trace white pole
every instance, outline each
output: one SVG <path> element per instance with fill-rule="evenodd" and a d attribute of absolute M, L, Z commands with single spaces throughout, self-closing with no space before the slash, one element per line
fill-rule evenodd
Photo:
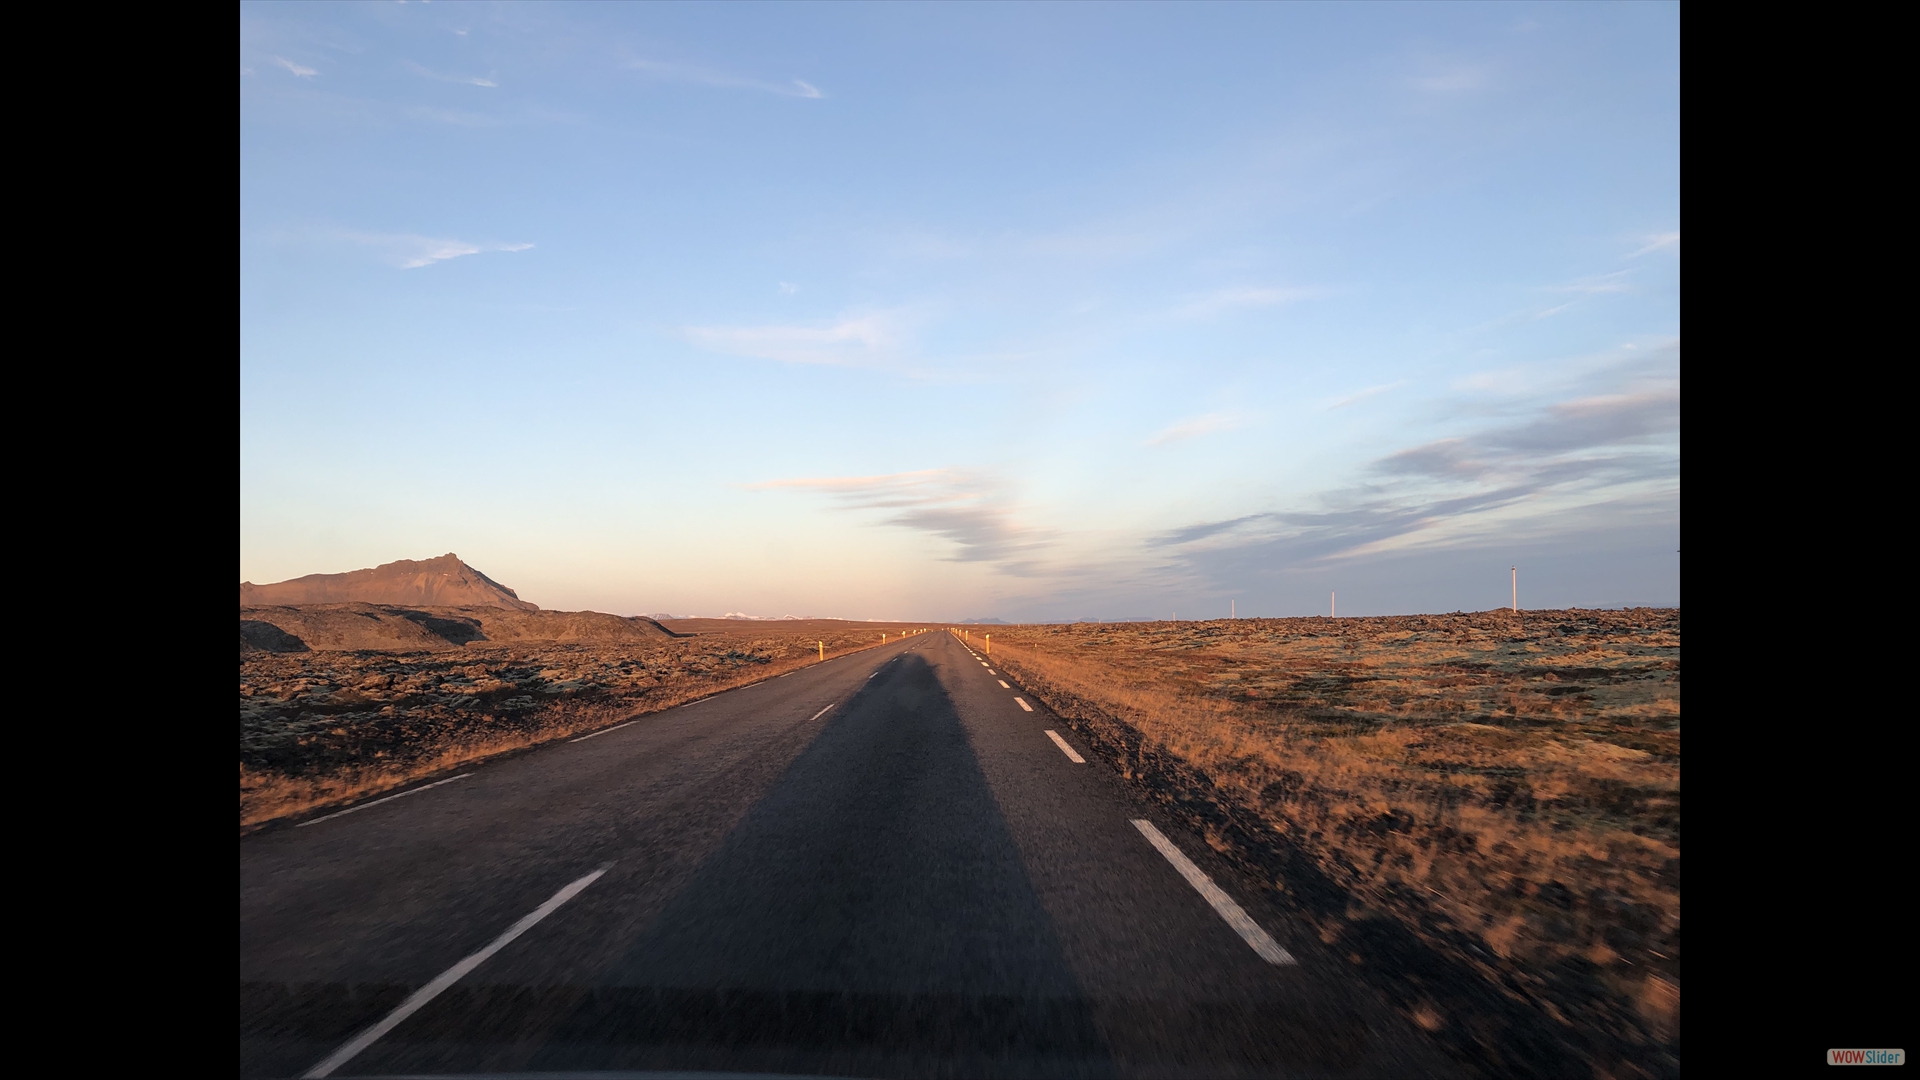
<path fill-rule="evenodd" d="M 1337 592 L 1330 592 L 1330 618 L 1337 617 Z"/>
<path fill-rule="evenodd" d="M 1237 601 L 1233 600 L 1230 600 L 1230 618 L 1237 619 Z"/>
<path fill-rule="evenodd" d="M 1517 602 L 1517 566 L 1511 567 L 1512 573 L 1512 611 L 1517 614 L 1518 609 Z"/>

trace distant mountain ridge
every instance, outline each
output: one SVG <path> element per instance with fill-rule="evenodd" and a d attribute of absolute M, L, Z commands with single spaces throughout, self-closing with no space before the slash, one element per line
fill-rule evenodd
<path fill-rule="evenodd" d="M 339 604 L 411 605 L 437 607 L 490 607 L 529 611 L 539 611 L 538 605 L 519 599 L 514 590 L 498 583 L 462 561 L 456 554 L 451 553 L 429 560 L 401 560 L 371 568 L 336 574 L 314 574 L 263 586 L 243 581 L 240 586 L 240 607 Z"/>

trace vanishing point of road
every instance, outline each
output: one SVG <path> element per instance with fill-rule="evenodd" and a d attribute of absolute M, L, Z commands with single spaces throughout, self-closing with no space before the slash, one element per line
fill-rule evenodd
<path fill-rule="evenodd" d="M 507 1076 L 1157 1077 L 1450 1075 L 1453 1067 L 1307 929 L 1293 925 L 1195 836 L 1143 804 L 1072 732 L 958 636 L 932 631 L 489 764 L 396 798 L 242 839 L 240 858 L 241 1074 L 246 1077 Z"/>

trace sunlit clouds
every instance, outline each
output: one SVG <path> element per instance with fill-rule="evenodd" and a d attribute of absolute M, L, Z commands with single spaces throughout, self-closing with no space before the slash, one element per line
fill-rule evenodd
<path fill-rule="evenodd" d="M 1007 484 L 999 478 L 965 469 L 932 469 L 879 476 L 804 478 L 765 481 L 742 486 L 757 491 L 793 490 L 829 496 L 839 509 L 853 511 L 885 511 L 877 522 L 930 534 L 952 545 L 945 558 L 951 561 L 990 563 L 1013 574 L 1032 574 L 1044 571 L 1038 555 L 1053 543 L 1052 531 L 1021 522 Z"/>
<path fill-rule="evenodd" d="M 1161 430 L 1145 441 L 1146 446 L 1161 446 L 1207 435 L 1235 430 L 1248 425 L 1252 418 L 1246 414 L 1234 411 L 1224 411 L 1205 414 L 1180 421 Z"/>

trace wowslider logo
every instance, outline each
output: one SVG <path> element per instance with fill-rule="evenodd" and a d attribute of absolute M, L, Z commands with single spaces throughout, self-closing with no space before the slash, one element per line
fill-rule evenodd
<path fill-rule="evenodd" d="M 1827 1057 L 1829 1065 L 1905 1065 L 1904 1049 L 1828 1049 Z"/>

